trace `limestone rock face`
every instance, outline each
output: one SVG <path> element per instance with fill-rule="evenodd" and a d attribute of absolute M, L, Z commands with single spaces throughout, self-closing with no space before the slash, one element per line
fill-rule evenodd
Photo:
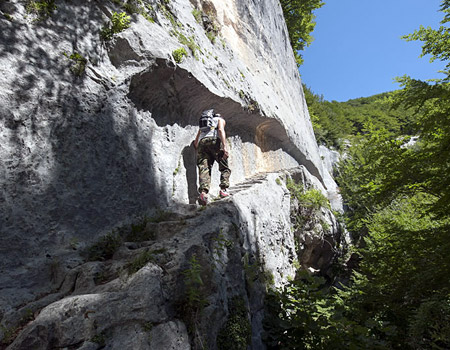
<path fill-rule="evenodd" d="M 249 267 L 258 259 L 273 273 L 274 283 L 281 284 L 294 270 L 288 263 L 295 258 L 288 220 L 290 208 L 280 185 L 272 186 L 273 193 L 247 180 L 258 174 L 276 172 L 300 166 L 313 185 L 329 195 L 336 192 L 336 185 L 322 165 L 279 3 L 275 0 L 252 2 L 236 1 L 156 0 L 128 1 L 127 11 L 132 11 L 130 26 L 106 41 L 103 34 L 115 12 L 123 12 L 125 1 L 56 1 L 56 8 L 48 15 L 28 7 L 22 0 L 8 0 L 0 3 L 0 175 L 2 193 L 0 197 L 0 337 L 4 344 L 17 337 L 11 348 L 17 349 L 73 346 L 82 349 L 91 349 L 104 342 L 113 348 L 185 348 L 203 341 L 201 337 L 193 339 L 175 306 L 165 301 L 182 278 L 170 275 L 162 266 L 167 263 L 151 263 L 123 280 L 121 271 L 144 246 L 124 246 L 105 262 L 90 262 L 83 253 L 115 228 L 135 222 L 141 216 L 153 217 L 162 211 L 181 212 L 184 221 L 197 196 L 197 178 L 193 140 L 198 129 L 196 120 L 203 109 L 213 108 L 225 118 L 230 151 L 231 184 L 239 190 L 230 203 L 210 209 L 192 222 L 193 228 L 183 231 L 178 223 L 154 226 L 154 241 L 160 242 L 180 234 L 188 243 L 166 242 L 177 260 L 172 267 L 178 273 L 198 249 L 198 257 L 211 256 L 205 245 L 210 234 L 223 231 L 238 246 L 232 263 L 242 269 L 224 282 L 216 270 L 207 274 L 220 284 L 210 312 L 198 327 L 209 327 L 208 320 L 216 322 L 211 337 L 216 337 L 225 319 L 228 300 L 243 291 L 242 258 Z M 263 293 L 258 288 L 244 304 L 253 314 L 251 322 L 256 328 L 261 326 Z M 206 215 L 228 210 L 232 218 L 220 225 Z M 177 63 L 173 52 L 183 47 L 188 55 Z M 288 247 L 280 263 L 276 247 L 281 242 Z M 212 193 L 217 193 L 218 173 L 214 167 Z M 142 298 L 132 290 L 143 292 L 149 283 L 149 294 Z M 262 342 L 256 333 L 252 336 L 254 347 Z M 123 334 L 131 333 L 137 335 L 128 343 Z M 275 203 L 280 206 L 275 212 L 268 209 Z M 79 334 L 71 335 L 68 329 L 79 329 Z M 18 334 L 24 325 L 33 318 L 33 322 Z M 214 231 L 202 224 L 210 221 Z"/>
<path fill-rule="evenodd" d="M 265 174 L 231 188 L 232 197 L 211 204 L 204 210 L 185 205 L 173 209 L 166 221 L 148 223 L 142 230 L 141 235 L 154 238 L 148 241 L 124 242 L 109 260 L 84 263 L 69 271 L 65 266 L 57 266 L 57 274 L 64 274 L 61 291 L 66 290 L 67 296 L 42 309 L 22 331 L 8 349 L 46 349 L 50 346 L 61 348 L 69 347 L 82 349 L 95 343 L 113 349 L 127 348 L 144 349 L 189 349 L 191 342 L 194 348 L 201 348 L 203 344 L 209 344 L 208 348 L 216 349 L 216 339 L 220 333 L 226 331 L 225 326 L 230 314 L 232 300 L 238 298 L 245 309 L 250 331 L 248 335 L 253 348 L 260 349 L 264 347 L 261 339 L 265 289 L 270 283 L 279 286 L 296 271 L 291 263 L 296 259 L 294 240 L 290 227 L 290 197 L 284 183 L 285 174 Z M 190 343 L 186 328 L 193 329 Z M 15 315 L 11 314 L 4 317 L 13 320 Z"/>
<path fill-rule="evenodd" d="M 339 161 L 341 156 L 339 152 L 335 150 L 326 147 L 320 144 L 319 149 L 319 153 L 321 157 L 323 165 L 324 171 L 324 182 L 327 188 L 327 196 L 330 201 L 332 208 L 340 212 L 343 212 L 343 203 L 342 198 L 337 189 L 334 180 L 331 175 L 334 171 L 334 168 Z"/>

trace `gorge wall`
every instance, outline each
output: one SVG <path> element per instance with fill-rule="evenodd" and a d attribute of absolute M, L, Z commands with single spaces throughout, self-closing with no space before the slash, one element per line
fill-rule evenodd
<path fill-rule="evenodd" d="M 244 305 L 251 328 L 251 344 L 254 349 L 264 348 L 261 336 L 264 294 L 267 282 L 279 287 L 295 273 L 294 260 L 306 267 L 326 270 L 344 241 L 332 212 L 325 208 L 319 214 L 328 224 L 301 234 L 303 245 L 296 248 L 291 225 L 291 204 L 285 180 L 292 177 L 327 194 L 334 209 L 339 210 L 340 201 L 335 184 L 319 155 L 282 13 L 278 0 L 246 1 L 144 0 L 140 1 L 60 0 L 49 17 L 30 9 L 30 1 L 12 0 L 0 2 L 0 37 L 0 179 L 2 187 L 0 221 L 0 312 L 2 341 L 13 349 L 48 349 L 57 347 L 79 349 L 114 348 L 160 349 L 214 348 L 237 303 Z M 232 198 L 214 203 L 204 211 L 196 207 L 197 178 L 193 145 L 199 113 L 212 107 L 226 119 L 230 156 Z M 195 273 L 202 276 L 201 299 L 205 301 L 201 317 L 193 316 L 200 305 L 190 303 L 191 310 L 179 311 L 189 292 L 189 275 L 198 260 L 203 268 Z M 130 27 L 105 42 L 100 34 L 114 12 L 122 12 L 125 4 L 134 6 Z M 117 243 L 112 254 L 92 257 L 92 249 L 99 241 Z M 189 55 L 177 63 L 172 54 L 183 46 Z M 140 255 L 145 262 L 137 271 L 126 273 Z M 215 168 L 212 192 L 217 191 L 217 172 Z"/>

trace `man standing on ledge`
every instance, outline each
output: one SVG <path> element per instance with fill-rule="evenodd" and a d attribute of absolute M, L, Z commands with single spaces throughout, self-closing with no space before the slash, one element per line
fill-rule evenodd
<path fill-rule="evenodd" d="M 197 164 L 199 171 L 199 193 L 198 202 L 202 205 L 208 204 L 208 195 L 211 179 L 211 170 L 215 161 L 217 161 L 219 166 L 219 170 L 221 174 L 220 179 L 220 188 L 219 197 L 224 198 L 229 196 L 227 189 L 229 186 L 229 179 L 231 171 L 228 165 L 228 160 L 229 152 L 226 140 L 225 127 L 226 123 L 220 114 L 214 114 L 214 110 L 210 109 L 203 112 L 199 120 L 199 130 L 194 141 L 194 146 L 197 150 Z"/>

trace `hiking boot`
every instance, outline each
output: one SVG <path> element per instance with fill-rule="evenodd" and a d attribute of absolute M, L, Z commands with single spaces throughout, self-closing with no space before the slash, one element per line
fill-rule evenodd
<path fill-rule="evenodd" d="M 203 206 L 206 206 L 208 201 L 208 197 L 207 193 L 203 192 L 199 195 L 198 199 L 198 203 Z"/>
<path fill-rule="evenodd" d="M 230 195 L 227 191 L 227 189 L 221 189 L 219 192 L 219 197 L 221 198 L 225 198 L 230 196 Z"/>

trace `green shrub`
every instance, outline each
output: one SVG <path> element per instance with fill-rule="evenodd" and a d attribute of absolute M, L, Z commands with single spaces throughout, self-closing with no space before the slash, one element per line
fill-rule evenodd
<path fill-rule="evenodd" d="M 148 21 L 152 23 L 156 23 L 155 22 L 154 16 L 153 18 L 149 13 L 145 12 L 141 12 L 141 15 Z"/>
<path fill-rule="evenodd" d="M 184 35 L 178 31 L 173 31 L 173 32 L 177 37 L 179 42 L 183 45 L 187 46 L 190 50 L 196 59 L 198 60 L 197 50 L 198 51 L 200 51 L 200 48 L 196 43 L 194 39 L 194 36 L 191 36 L 188 38 Z"/>
<path fill-rule="evenodd" d="M 55 0 L 50 0 L 46 1 L 42 0 L 28 0 L 26 4 L 26 11 L 29 13 L 35 14 L 38 18 L 39 19 L 44 19 L 52 15 L 54 10 L 56 9 Z"/>
<path fill-rule="evenodd" d="M 126 13 L 122 12 L 122 13 L 113 12 L 111 20 L 112 27 L 111 25 L 112 30 L 113 34 L 118 33 L 124 30 L 130 26 L 130 16 L 127 16 Z"/>
<path fill-rule="evenodd" d="M 1 324 L 0 325 L 0 330 L 3 334 L 3 338 L 0 341 L 0 347 L 3 349 L 13 341 L 17 335 L 18 331 L 18 329 L 13 327 L 7 327 Z"/>
<path fill-rule="evenodd" d="M 264 322 L 265 334 L 265 342 L 269 350 L 274 349 L 334 349 L 338 350 L 357 349 L 386 349 L 373 335 L 377 328 L 377 324 L 358 325 L 351 317 L 347 317 L 347 302 L 352 299 L 352 292 L 348 290 L 333 293 L 325 287 L 325 280 L 320 277 L 309 276 L 307 272 L 303 271 L 298 273 L 297 278 L 281 289 L 270 291 L 266 301 L 266 310 Z"/>
<path fill-rule="evenodd" d="M 330 209 L 330 205 L 328 200 L 322 193 L 322 192 L 316 189 L 310 189 L 305 192 L 301 197 L 301 201 L 300 201 L 302 205 L 308 208 L 320 209 L 322 207 Z"/>
<path fill-rule="evenodd" d="M 229 303 L 229 315 L 227 321 L 220 330 L 217 337 L 217 346 L 218 350 L 226 350 L 230 349 L 241 350 L 246 350 L 251 341 L 251 325 L 248 318 L 248 312 L 243 298 L 236 295 Z"/>
<path fill-rule="evenodd" d="M 202 24 L 202 11 L 197 9 L 193 9 L 195 10 L 192 10 L 192 14 L 197 22 L 200 24 Z"/>
<path fill-rule="evenodd" d="M 91 341 L 98 344 L 99 346 L 104 347 L 106 343 L 106 337 L 104 332 L 97 334 L 91 338 Z"/>
<path fill-rule="evenodd" d="M 131 226 L 125 236 L 127 241 L 134 242 L 138 242 L 147 241 L 155 239 L 155 234 L 156 233 L 151 230 L 147 229 L 147 223 L 151 221 L 152 220 L 145 216 L 141 218 L 135 223 L 132 223 Z"/>
<path fill-rule="evenodd" d="M 87 62 L 87 59 L 77 52 L 73 52 L 70 56 L 66 53 L 62 53 L 68 58 L 73 61 L 73 65 L 70 67 L 70 71 L 76 76 L 81 76 L 84 74 Z"/>
<path fill-rule="evenodd" d="M 173 218 L 173 213 L 168 211 L 158 210 L 154 216 L 150 218 L 145 215 L 140 217 L 133 223 L 131 223 L 131 226 L 125 226 L 120 228 L 119 230 L 122 236 L 125 237 L 125 240 L 131 242 L 139 242 L 153 240 L 156 238 L 154 228 L 151 226 L 148 227 L 148 223 L 158 223 L 169 220 Z"/>
<path fill-rule="evenodd" d="M 217 35 L 214 31 L 209 31 L 211 32 L 206 32 L 206 35 L 213 45 L 214 44 L 215 44 L 216 39 Z"/>
<path fill-rule="evenodd" d="M 152 251 L 147 250 L 138 255 L 135 259 L 126 265 L 126 269 L 127 269 L 129 275 L 130 275 L 137 272 L 138 271 L 148 263 L 155 260 L 155 259 L 154 255 Z"/>
<path fill-rule="evenodd" d="M 111 259 L 114 254 L 122 244 L 122 240 L 119 234 L 113 231 L 113 232 L 106 235 L 102 237 L 93 245 L 87 249 L 87 259 L 90 261 L 95 261 L 99 260 L 101 261 Z"/>
<path fill-rule="evenodd" d="M 158 8 L 161 12 L 169 21 L 174 28 L 179 28 L 183 26 L 180 22 L 176 20 L 174 16 L 171 12 L 167 5 L 168 5 L 169 1 L 167 1 L 163 0 L 163 2 L 158 4 Z"/>
<path fill-rule="evenodd" d="M 203 307 L 206 302 L 202 292 L 202 288 L 204 283 L 201 276 L 202 272 L 202 267 L 198 261 L 196 256 L 194 253 L 189 261 L 190 267 L 183 272 L 184 277 L 184 281 L 186 288 L 186 300 L 188 309 L 195 313 Z"/>
<path fill-rule="evenodd" d="M 287 183 L 287 187 L 291 194 L 291 199 L 297 199 L 300 206 L 310 209 L 318 210 L 322 207 L 330 209 L 330 205 L 328 200 L 322 193 L 322 192 L 316 189 L 310 189 L 305 191 L 303 185 L 299 183 L 295 183 L 295 181 L 288 179 Z"/>
<path fill-rule="evenodd" d="M 142 0 L 112 0 L 112 2 L 118 5 L 129 14 L 136 14 L 136 13 L 140 14 L 150 22 L 154 23 L 155 22 L 154 18 L 155 12 L 152 6 L 149 4 L 144 3 Z"/>
<path fill-rule="evenodd" d="M 7 13 L 3 12 L 4 17 L 9 21 L 12 22 L 14 20 L 12 15 Z"/>
<path fill-rule="evenodd" d="M 121 32 L 126 29 L 130 27 L 130 17 L 124 12 L 119 13 L 113 12 L 110 23 L 106 24 L 102 29 L 100 34 L 103 40 L 108 41 L 112 39 L 114 35 Z"/>
<path fill-rule="evenodd" d="M 187 57 L 188 55 L 186 50 L 183 46 L 182 48 L 177 49 L 172 52 L 172 55 L 176 63 L 181 63 L 183 59 L 183 57 Z"/>
<path fill-rule="evenodd" d="M 413 315 L 410 320 L 408 341 L 412 349 L 442 349 L 450 347 L 450 296 L 445 299 L 437 298 L 431 298 L 422 302 Z"/>
<path fill-rule="evenodd" d="M 206 349 L 205 343 L 206 344 L 204 332 L 199 328 L 202 312 L 207 303 L 207 299 L 206 299 L 208 287 L 210 283 L 207 270 L 209 266 L 206 266 L 200 262 L 194 253 L 189 260 L 189 267 L 182 272 L 183 275 L 184 289 L 183 297 L 179 301 L 178 312 L 185 323 L 189 334 L 193 344 L 193 349 Z"/>

